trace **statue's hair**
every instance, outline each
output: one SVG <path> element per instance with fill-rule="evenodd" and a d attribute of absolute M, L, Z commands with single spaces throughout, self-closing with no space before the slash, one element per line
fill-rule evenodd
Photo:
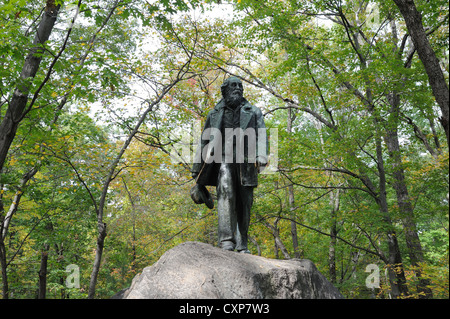
<path fill-rule="evenodd" d="M 240 81 L 242 84 L 242 82 L 238 77 L 232 76 L 224 80 L 224 81 L 221 86 L 221 91 L 223 98 L 225 95 L 226 89 L 227 89 L 231 79 L 236 79 Z"/>

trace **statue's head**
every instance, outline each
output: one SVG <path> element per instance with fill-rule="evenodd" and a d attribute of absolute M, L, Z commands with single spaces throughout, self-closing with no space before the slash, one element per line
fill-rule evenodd
<path fill-rule="evenodd" d="M 243 86 L 242 82 L 239 78 L 235 77 L 230 77 L 225 80 L 221 86 L 221 92 L 226 104 L 233 107 L 238 105 L 242 102 L 243 98 Z"/>

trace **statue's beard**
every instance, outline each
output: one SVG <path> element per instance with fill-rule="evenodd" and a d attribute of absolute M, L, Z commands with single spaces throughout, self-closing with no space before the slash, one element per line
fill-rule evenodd
<path fill-rule="evenodd" d="M 224 98 L 225 100 L 226 105 L 229 107 L 234 108 L 241 104 L 243 100 L 243 95 L 241 90 L 236 90 L 232 92 L 228 91 Z"/>

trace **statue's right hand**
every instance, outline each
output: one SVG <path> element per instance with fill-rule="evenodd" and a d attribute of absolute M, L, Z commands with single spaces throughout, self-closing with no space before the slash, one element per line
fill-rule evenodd
<path fill-rule="evenodd" d="M 192 176 L 193 179 L 196 179 L 199 174 L 198 172 L 192 172 L 191 176 Z"/>

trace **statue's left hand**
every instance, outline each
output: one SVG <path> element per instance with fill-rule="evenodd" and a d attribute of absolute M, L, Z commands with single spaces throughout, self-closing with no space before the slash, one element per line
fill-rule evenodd
<path fill-rule="evenodd" d="M 267 161 L 266 160 L 261 158 L 262 157 L 257 157 L 256 161 L 256 165 L 258 168 L 261 167 L 265 167 L 267 165 Z"/>
<path fill-rule="evenodd" d="M 257 158 L 255 164 L 258 170 L 258 172 L 260 172 L 264 169 L 267 164 L 267 161 L 263 159 L 259 158 Z"/>

